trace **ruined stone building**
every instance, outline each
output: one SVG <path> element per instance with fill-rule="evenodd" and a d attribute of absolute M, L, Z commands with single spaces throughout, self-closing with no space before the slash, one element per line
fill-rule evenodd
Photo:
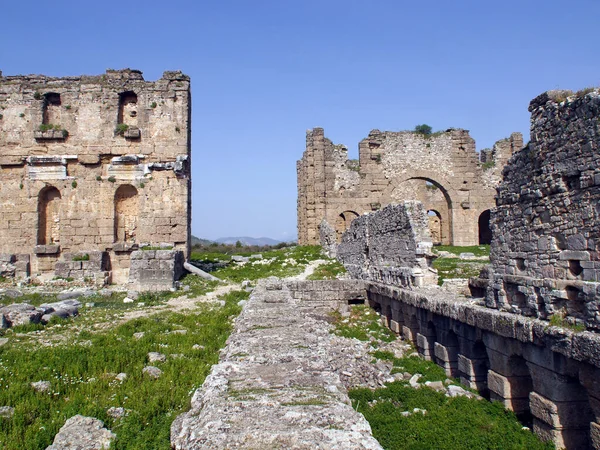
<path fill-rule="evenodd" d="M 492 219 L 494 237 L 491 248 L 492 267 L 487 295 L 487 305 L 525 315 L 544 318 L 557 314 L 596 330 L 600 330 L 600 143 L 600 95 L 597 90 L 585 91 L 576 94 L 566 91 L 552 91 L 541 95 L 530 102 L 531 122 L 531 141 L 524 149 L 513 156 L 504 170 L 504 178 L 498 189 L 498 205 Z"/>
<path fill-rule="evenodd" d="M 427 136 L 413 132 L 382 132 L 374 129 L 359 145 L 359 160 L 348 160 L 348 151 L 343 145 L 335 145 L 325 137 L 323 129 L 316 128 L 307 132 L 306 149 L 301 160 L 297 164 L 298 188 L 298 240 L 300 244 L 319 244 L 319 227 L 323 220 L 336 230 L 338 243 L 351 221 L 361 215 L 404 200 L 420 200 L 428 212 L 433 242 L 454 245 L 476 245 L 480 243 L 490 243 L 491 237 L 489 225 L 490 210 L 495 204 L 494 197 L 502 168 L 513 152 L 522 148 L 522 135 L 514 132 L 509 138 L 497 142 L 491 150 L 482 151 L 482 161 L 475 149 L 475 142 L 466 130 L 453 129 Z"/>
<path fill-rule="evenodd" d="M 5 275 L 44 277 L 60 276 L 94 281 L 99 284 L 131 282 L 137 288 L 153 279 L 166 280 L 164 287 L 173 281 L 176 262 L 182 260 L 189 251 L 191 207 L 190 152 L 190 80 L 180 72 L 166 72 L 155 82 L 145 81 L 140 70 L 106 70 L 104 75 L 57 78 L 38 75 L 0 77 L 0 258 Z"/>

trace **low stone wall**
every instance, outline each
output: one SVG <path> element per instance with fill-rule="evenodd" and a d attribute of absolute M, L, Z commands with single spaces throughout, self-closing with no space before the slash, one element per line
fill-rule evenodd
<path fill-rule="evenodd" d="M 340 373 L 356 360 L 357 351 L 352 342 L 331 334 L 326 314 L 337 301 L 334 297 L 328 304 L 323 298 L 304 301 L 300 296 L 319 292 L 314 282 L 300 282 L 287 285 L 280 280 L 266 280 L 259 283 L 235 323 L 235 327 L 221 355 L 219 363 L 213 366 L 201 389 L 197 390 L 192 398 L 190 411 L 183 414 L 174 421 L 171 428 L 171 444 L 173 449 L 271 449 L 280 448 L 304 450 L 323 449 L 368 450 L 381 450 L 381 445 L 372 437 L 370 426 L 363 416 L 353 409 Z M 342 292 L 343 283 L 325 282 L 323 292 Z M 364 357 L 369 363 L 372 359 L 365 348 Z M 356 284 L 350 284 L 351 292 Z"/>
<path fill-rule="evenodd" d="M 168 290 L 174 287 L 174 282 L 180 279 L 184 272 L 184 252 L 177 250 L 139 250 L 131 252 L 131 263 L 129 271 L 129 288 L 133 290 L 146 291 L 157 291 Z"/>
<path fill-rule="evenodd" d="M 102 286 L 110 283 L 109 257 L 107 252 L 90 251 L 89 252 L 63 253 L 64 260 L 56 262 L 55 267 L 55 275 L 62 278 L 73 279 L 80 281 L 85 281 L 92 282 L 97 285 Z"/>
<path fill-rule="evenodd" d="M 344 265 L 351 276 L 358 279 L 381 282 L 398 286 L 418 286 L 437 283 L 437 273 L 430 267 L 434 257 L 431 253 L 432 243 L 427 215 L 422 203 L 417 201 L 406 201 L 400 204 L 388 206 L 379 211 L 361 216 L 353 220 L 348 231 L 343 234 L 342 240 L 337 249 L 337 257 Z"/>
<path fill-rule="evenodd" d="M 448 375 L 458 377 L 465 384 L 502 403 L 525 419 L 531 418 L 534 432 L 544 439 L 553 441 L 558 448 L 576 449 L 589 448 L 600 449 L 600 340 L 600 336 L 591 332 L 578 332 L 551 326 L 548 322 L 487 308 L 461 297 L 455 297 L 439 289 L 407 290 L 375 283 L 366 283 L 369 304 L 377 310 L 390 328 L 415 344 L 420 354 L 444 367 Z"/>
<path fill-rule="evenodd" d="M 0 276 L 4 278 L 26 279 L 30 276 L 30 254 L 0 254 Z"/>

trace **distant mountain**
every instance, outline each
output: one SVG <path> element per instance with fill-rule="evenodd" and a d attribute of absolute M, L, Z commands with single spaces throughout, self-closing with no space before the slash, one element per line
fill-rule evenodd
<path fill-rule="evenodd" d="M 256 238 L 248 237 L 225 237 L 216 239 L 216 242 L 221 243 L 230 244 L 234 245 L 238 240 L 244 245 L 254 245 L 259 246 L 272 245 L 276 245 L 282 242 L 282 241 L 277 240 L 265 237 Z"/>
<path fill-rule="evenodd" d="M 192 235 L 191 238 L 191 245 L 193 246 L 198 245 L 202 245 L 206 246 L 211 244 L 213 241 L 196 237 Z"/>

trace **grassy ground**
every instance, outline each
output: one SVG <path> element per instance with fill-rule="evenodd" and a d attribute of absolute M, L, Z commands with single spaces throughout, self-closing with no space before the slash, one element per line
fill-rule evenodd
<path fill-rule="evenodd" d="M 307 277 L 307 279 L 312 280 L 330 280 L 338 278 L 339 275 L 346 273 L 346 269 L 341 263 L 336 260 L 332 260 L 332 261 L 319 265 L 312 274 Z"/>
<path fill-rule="evenodd" d="M 447 252 L 452 255 L 442 256 L 438 257 L 433 263 L 433 267 L 438 270 L 438 284 L 442 285 L 445 279 L 462 278 L 468 278 L 477 276 L 485 265 L 489 263 L 489 253 L 490 249 L 489 245 L 482 245 L 478 246 L 436 246 L 432 249 L 434 253 Z M 458 258 L 461 253 L 472 253 L 477 257 L 484 258 L 475 260 L 462 260 Z"/>
<path fill-rule="evenodd" d="M 512 412 L 505 410 L 501 403 L 463 397 L 448 398 L 445 394 L 426 387 L 414 390 L 407 381 L 396 381 L 376 390 L 364 389 L 352 389 L 349 394 L 355 409 L 362 413 L 370 423 L 374 436 L 386 450 L 476 450 L 497 449 L 548 450 L 555 448 L 550 444 L 542 443 L 531 431 L 524 429 Z M 387 342 L 396 338 L 388 329 L 382 326 L 377 314 L 364 305 L 353 306 L 350 318 L 334 315 L 334 331 L 337 335 L 368 341 L 378 339 Z M 433 381 L 444 381 L 448 378 L 441 367 L 418 356 L 405 356 L 399 359 L 389 352 L 375 351 L 373 357 L 393 362 L 392 373 L 422 374 L 418 382 Z M 413 412 L 414 408 L 426 410 L 425 414 Z M 408 411 L 412 414 L 401 414 Z"/>
<path fill-rule="evenodd" d="M 240 282 L 246 280 L 255 280 L 269 276 L 286 277 L 297 275 L 303 272 L 307 264 L 312 261 L 326 258 L 322 255 L 320 246 L 296 246 L 288 248 L 267 251 L 262 253 L 263 259 L 250 259 L 250 261 L 245 263 L 231 263 L 227 267 L 215 270 L 211 274 L 221 279 L 236 282 Z M 230 261 L 231 255 L 213 252 L 205 253 L 196 252 L 192 253 L 191 259 L 204 262 Z"/>
<path fill-rule="evenodd" d="M 93 333 L 77 326 L 79 320 L 86 321 L 84 315 L 67 322 L 51 324 L 46 332 L 58 332 L 60 328 L 78 330 L 77 334 L 51 346 L 40 346 L 38 340 L 18 335 L 0 349 L 0 405 L 11 405 L 16 409 L 13 419 L 0 419 L 0 449 L 42 449 L 51 444 L 54 436 L 67 419 L 76 414 L 92 416 L 104 421 L 106 426 L 117 434 L 115 449 L 170 449 L 169 430 L 174 418 L 188 407 L 191 393 L 202 384 L 232 328 L 232 319 L 241 311 L 236 302 L 248 296 L 247 292 L 235 291 L 224 297 L 225 305 L 204 304 L 194 313 L 181 314 L 167 313 L 133 320 L 102 332 Z M 142 368 L 148 364 L 147 352 L 159 352 L 167 355 L 167 361 L 153 364 L 163 371 L 162 377 L 154 380 L 142 374 Z M 29 384 L 39 380 L 51 381 L 51 390 L 45 393 L 38 393 Z M 112 419 L 106 412 L 109 407 L 124 407 L 127 415 L 121 419 Z M 116 380 L 116 374 L 126 372 L 127 378 L 123 381 Z M 142 338 L 137 339 L 132 335 L 143 332 Z"/>

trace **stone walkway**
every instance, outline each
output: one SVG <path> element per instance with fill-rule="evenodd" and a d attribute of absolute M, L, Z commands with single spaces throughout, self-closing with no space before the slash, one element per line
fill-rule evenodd
<path fill-rule="evenodd" d="M 327 322 L 327 310 L 293 299 L 285 284 L 278 280 L 263 280 L 259 284 L 236 322 L 234 331 L 221 355 L 220 363 L 213 367 L 203 386 L 193 396 L 191 410 L 175 419 L 171 429 L 171 442 L 174 449 L 344 449 L 382 449 L 372 436 L 370 426 L 363 416 L 352 409 L 346 389 L 340 378 L 340 349 L 334 347 L 337 339 L 329 333 L 331 327 Z M 354 354 L 351 349 L 346 355 L 349 368 L 353 365 Z"/>

